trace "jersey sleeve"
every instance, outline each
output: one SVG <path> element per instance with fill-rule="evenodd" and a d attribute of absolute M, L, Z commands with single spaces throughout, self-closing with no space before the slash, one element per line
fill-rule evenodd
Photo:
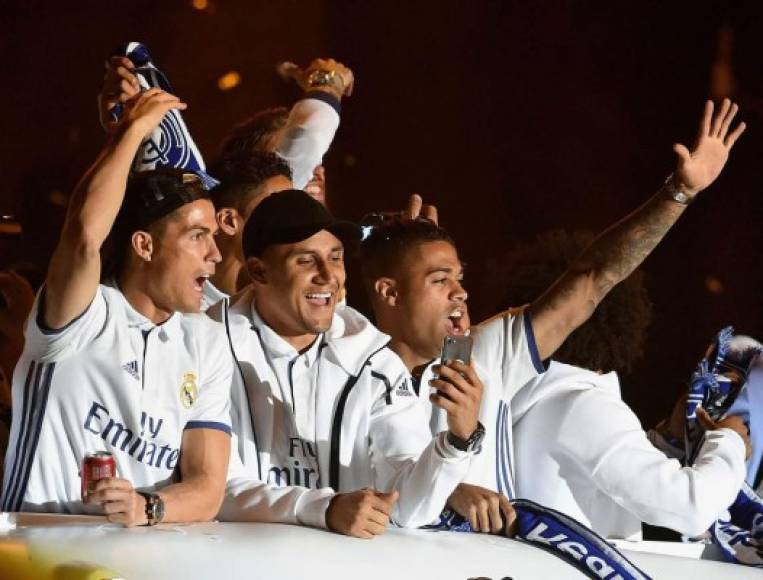
<path fill-rule="evenodd" d="M 400 494 L 390 518 L 397 524 L 404 527 L 417 527 L 435 522 L 451 494 L 466 475 L 470 464 L 472 453 L 457 450 L 447 442 L 445 432 L 432 436 L 425 407 L 419 402 L 406 372 L 393 379 L 377 372 L 374 377 L 379 380 L 371 413 L 370 432 L 370 449 L 376 489 L 387 491 L 397 490 Z"/>
<path fill-rule="evenodd" d="M 544 372 L 545 368 L 540 358 L 533 331 L 529 310 L 526 308 L 514 309 L 503 312 L 477 326 L 474 330 L 473 358 L 481 366 L 489 370 L 491 374 L 495 372 L 500 372 L 503 388 L 502 398 L 509 400 L 526 382 Z"/>
<path fill-rule="evenodd" d="M 218 518 L 223 521 L 277 523 L 305 525 L 320 528 L 326 528 L 326 512 L 331 501 L 337 495 L 332 488 L 313 489 L 297 486 L 288 486 L 278 487 L 260 480 L 254 466 L 250 464 L 244 465 L 239 455 L 235 434 L 231 446 L 231 456 L 225 495 Z"/>
<path fill-rule="evenodd" d="M 308 97 L 298 101 L 291 110 L 286 125 L 278 134 L 276 144 L 276 152 L 291 166 L 294 188 L 303 189 L 312 177 L 315 167 L 321 164 L 323 156 L 331 145 L 340 122 L 338 103 L 321 91 L 314 94 L 308 93 Z"/>
<path fill-rule="evenodd" d="M 222 325 L 209 321 L 198 330 L 205 335 L 203 339 L 209 346 L 200 351 L 200 357 L 203 365 L 200 370 L 197 401 L 193 405 L 185 429 L 200 428 L 216 429 L 231 434 L 230 397 L 231 385 L 234 363 L 227 342 Z M 194 388 L 189 383 L 188 388 Z"/>
<path fill-rule="evenodd" d="M 75 354 L 84 348 L 100 334 L 106 325 L 109 314 L 109 305 L 102 286 L 99 285 L 92 301 L 84 312 L 60 329 L 49 329 L 44 322 L 44 312 L 45 286 L 43 286 L 37 296 L 25 326 L 25 355 L 35 360 L 43 362 L 54 362 L 62 360 Z"/>
<path fill-rule="evenodd" d="M 558 431 L 558 445 L 563 452 L 591 475 L 592 483 L 624 508 L 650 524 L 669 528 L 691 536 L 704 532 L 711 524 L 734 500 L 745 477 L 744 444 L 740 436 L 727 429 L 710 431 L 693 467 L 682 467 L 677 460 L 668 458 L 651 444 L 632 410 L 618 398 L 594 388 L 565 394 L 554 406 L 564 410 Z"/>

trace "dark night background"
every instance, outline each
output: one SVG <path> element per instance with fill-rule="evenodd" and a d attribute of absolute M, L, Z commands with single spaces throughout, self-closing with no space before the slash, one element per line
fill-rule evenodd
<path fill-rule="evenodd" d="M 763 240 L 760 163 L 763 150 L 763 9 L 758 2 L 450 2 L 212 1 L 201 11 L 189 1 L 111 1 L 45 2 L 3 2 L 0 36 L 2 92 L 0 212 L 17 216 L 25 226 L 22 243 L 3 243 L 1 262 L 24 260 L 44 266 L 57 237 L 68 193 L 104 142 L 94 106 L 106 56 L 119 42 L 144 41 L 189 108 L 184 116 L 199 147 L 210 162 L 224 133 L 236 122 L 262 107 L 292 103 L 299 93 L 276 77 L 273 66 L 286 58 L 305 65 L 316 56 L 334 56 L 356 71 L 356 91 L 344 104 L 342 124 L 326 161 L 330 204 L 336 214 L 356 219 L 370 210 L 401 208 L 409 192 L 419 192 L 440 208 L 441 221 L 455 237 L 470 268 L 467 280 L 474 320 L 494 312 L 501 296 L 501 284 L 510 274 L 499 267 L 505 248 L 554 227 L 601 230 L 645 201 L 674 167 L 673 141 L 691 145 L 705 98 L 731 96 L 739 102 L 748 128 L 720 179 L 694 204 L 644 266 L 655 310 L 646 357 L 623 380 L 625 397 L 647 425 L 664 415 L 711 337 L 722 325 L 733 324 L 740 332 L 763 338 L 762 270 L 759 255 Z M 241 73 L 241 85 L 223 93 L 216 80 L 230 70 Z"/>

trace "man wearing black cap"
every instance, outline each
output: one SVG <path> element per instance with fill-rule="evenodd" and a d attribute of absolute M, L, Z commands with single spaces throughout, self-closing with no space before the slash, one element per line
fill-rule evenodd
<path fill-rule="evenodd" d="M 337 303 L 345 281 L 344 252 L 359 240 L 359 230 L 352 224 L 335 220 L 323 206 L 303 191 L 289 190 L 272 194 L 257 206 L 244 229 L 243 244 L 252 286 L 208 311 L 210 316 L 225 323 L 237 365 L 231 394 L 233 423 L 243 467 L 234 451 L 222 519 L 279 522 L 325 527 L 341 533 L 366 538 L 382 533 L 390 520 L 402 526 L 420 526 L 436 520 L 445 501 L 467 471 L 473 448 L 458 448 L 445 431 L 433 439 L 405 365 L 386 345 L 389 339 L 354 309 Z M 463 441 L 476 429 L 481 389 L 479 380 L 463 379 L 469 402 L 449 415 L 451 434 Z"/>
<path fill-rule="evenodd" d="M 2 494 L 2 511 L 104 512 L 111 521 L 131 525 L 211 519 L 217 512 L 223 496 L 230 445 L 229 388 L 233 365 L 221 327 L 202 315 L 182 315 L 199 310 L 203 283 L 220 258 L 212 236 L 216 230 L 214 209 L 197 176 L 173 169 L 146 172 L 128 182 L 129 169 L 140 144 L 169 110 L 186 108 L 175 96 L 152 88 L 129 101 L 123 119 L 100 156 L 73 193 L 65 225 L 44 285 L 27 322 L 25 350 L 13 378 L 13 423 Z M 80 470 L 86 456 L 106 452 L 114 457 L 117 477 L 99 480 L 81 496 Z M 113 228 L 116 258 L 112 282 L 101 285 L 101 246 Z"/>

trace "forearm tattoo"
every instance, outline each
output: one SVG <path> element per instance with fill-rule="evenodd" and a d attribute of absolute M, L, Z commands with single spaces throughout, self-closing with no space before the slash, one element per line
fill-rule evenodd
<path fill-rule="evenodd" d="M 614 286 L 632 273 L 658 244 L 684 211 L 686 206 L 669 200 L 660 190 L 640 208 L 602 233 L 583 253 L 576 261 L 582 268 L 589 269 L 593 275 L 599 300 Z"/>

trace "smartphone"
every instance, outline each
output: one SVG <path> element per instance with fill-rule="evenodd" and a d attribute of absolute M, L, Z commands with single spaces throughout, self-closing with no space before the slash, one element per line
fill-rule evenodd
<path fill-rule="evenodd" d="M 443 347 L 441 355 L 441 362 L 444 363 L 448 361 L 455 360 L 467 365 L 470 364 L 473 339 L 469 336 L 446 336 L 443 343 Z"/>
<path fill-rule="evenodd" d="M 469 336 L 446 336 L 444 340 L 441 356 L 441 364 L 454 360 L 460 361 L 465 364 L 469 364 L 471 359 L 472 343 L 472 338 Z M 436 393 L 449 400 L 451 400 L 449 396 L 433 387 L 431 392 Z M 441 378 L 438 375 L 433 378 Z"/>

